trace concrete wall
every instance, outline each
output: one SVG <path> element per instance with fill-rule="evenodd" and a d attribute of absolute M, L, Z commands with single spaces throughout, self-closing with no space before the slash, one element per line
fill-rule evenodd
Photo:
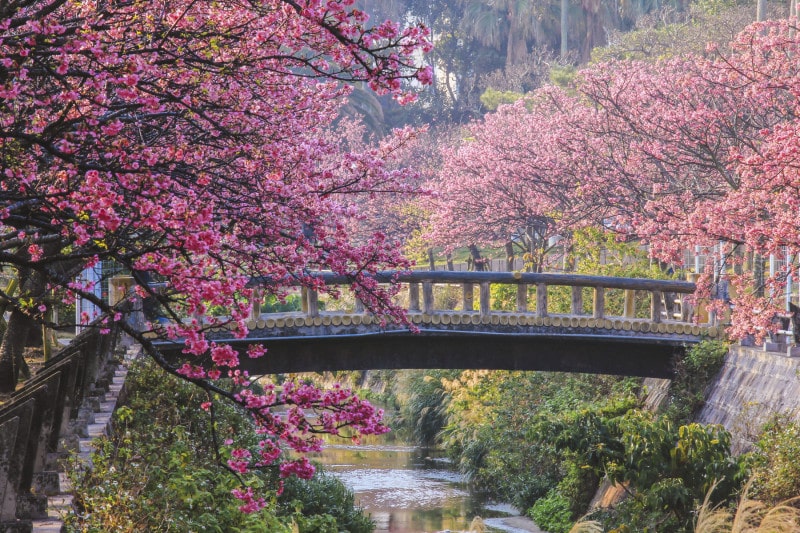
<path fill-rule="evenodd" d="M 754 347 L 732 346 L 726 358 L 722 369 L 708 391 L 705 404 L 696 421 L 707 424 L 721 424 L 733 434 L 733 452 L 738 454 L 748 450 L 752 445 L 764 423 L 777 414 L 785 414 L 800 422 L 800 357 L 789 357 L 778 352 L 765 352 L 760 348 Z"/>

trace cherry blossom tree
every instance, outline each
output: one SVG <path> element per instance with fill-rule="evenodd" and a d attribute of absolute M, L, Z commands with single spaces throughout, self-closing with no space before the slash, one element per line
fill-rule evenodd
<path fill-rule="evenodd" d="M 586 159 L 591 179 L 580 188 L 583 199 L 613 205 L 616 226 L 648 243 L 652 254 L 663 261 L 677 261 L 688 247 L 721 245 L 728 254 L 738 247 L 763 256 L 787 248 L 790 254 L 797 254 L 796 227 L 792 205 L 796 204 L 795 165 L 791 150 L 796 141 L 787 133 L 796 129 L 797 98 L 795 88 L 798 71 L 790 59 L 798 46 L 790 20 L 748 27 L 731 45 L 731 49 L 710 60 L 690 55 L 655 64 L 639 62 L 604 63 L 582 74 L 577 88 L 598 110 L 591 135 L 602 140 Z M 770 296 L 778 294 L 783 278 L 766 279 L 767 290 L 754 290 L 752 273 L 738 268 L 731 280 L 736 287 L 733 335 L 763 334 L 782 305 Z M 707 271 L 699 284 L 708 290 L 712 279 L 724 273 Z M 730 257 L 729 265 L 742 258 Z"/>
<path fill-rule="evenodd" d="M 469 126 L 460 144 L 454 148 L 445 148 L 442 168 L 434 187 L 436 193 L 430 231 L 437 242 L 445 246 L 460 246 L 477 245 L 519 247 L 535 270 L 541 269 L 550 238 L 569 231 L 583 220 L 585 214 L 572 209 L 576 205 L 572 192 L 576 185 L 568 166 L 573 155 L 562 149 L 564 127 L 586 111 L 582 104 L 558 88 L 547 87 L 511 105 L 500 106 L 496 112 Z"/>
<path fill-rule="evenodd" d="M 699 297 L 712 297 L 712 282 L 721 276 L 730 275 L 734 307 L 731 335 L 764 334 L 784 304 L 776 299 L 791 269 L 764 281 L 764 287 L 756 287 L 753 271 L 743 267 L 746 258 L 786 252 L 796 257 L 800 250 L 796 219 L 798 204 L 798 100 L 800 77 L 797 62 L 800 40 L 794 19 L 751 25 L 725 50 L 710 48 L 703 57 L 689 54 L 661 61 L 608 61 L 582 71 L 569 91 L 550 88 L 492 114 L 470 127 L 463 143 L 447 152 L 439 186 L 434 226 L 443 243 L 465 244 L 469 241 L 498 245 L 529 220 L 540 220 L 550 233 L 564 233 L 581 224 L 598 224 L 648 245 L 651 255 L 664 262 L 679 262 L 688 248 L 721 246 L 728 265 L 701 273 Z"/>
<path fill-rule="evenodd" d="M 401 27 L 389 21 L 372 25 L 352 1 L 281 0 L 217 2 L 176 0 L 101 2 L 66 0 L 5 1 L 0 10 L 0 267 L 17 269 L 19 291 L 0 294 L 11 312 L 0 350 L 0 391 L 14 389 L 25 334 L 31 325 L 44 323 L 51 303 L 46 297 L 58 289 L 68 302 L 80 296 L 93 302 L 103 313 L 100 324 L 116 321 L 165 369 L 206 389 L 210 397 L 233 402 L 251 414 L 262 441 L 256 450 L 234 448 L 228 466 L 240 475 L 252 468 L 281 465 L 281 473 L 308 476 L 313 470 L 305 459 L 285 463 L 279 453 L 286 445 L 300 453 L 320 449 L 319 433 L 338 434 L 346 426 L 356 433 L 383 433 L 379 411 L 342 388 L 325 391 L 299 384 L 253 389 L 250 378 L 237 369 L 239 353 L 206 339 L 205 330 L 224 321 L 208 315 L 211 307 L 224 309 L 234 336 L 246 337 L 253 276 L 264 276 L 276 282 L 267 289 L 278 293 L 289 282 L 325 289 L 309 272 L 321 268 L 352 276 L 355 293 L 370 309 L 401 321 L 403 315 L 390 304 L 391 290 L 379 288 L 366 274 L 407 263 L 379 232 L 353 243 L 345 230 L 347 218 L 359 215 L 342 197 L 397 187 L 401 174 L 387 169 L 385 158 L 410 138 L 407 131 L 391 137 L 374 149 L 343 153 L 321 133 L 334 119 L 350 81 L 365 81 L 378 93 L 392 93 L 401 103 L 413 99 L 403 82 L 430 83 L 430 69 L 419 65 L 419 53 L 430 49 L 426 27 Z M 76 281 L 81 270 L 109 260 L 132 273 L 139 295 L 159 304 L 170 325 L 151 324 L 150 334 L 184 340 L 186 357 L 198 359 L 176 368 L 163 358 L 148 336 L 126 324 L 120 310 L 95 297 L 90 284 Z M 248 487 L 236 492 L 246 510 L 256 510 L 265 500 Z M 248 356 L 262 356 L 266 348 L 253 346 Z M 306 418 L 305 410 L 321 411 L 319 418 Z M 275 406 L 288 406 L 285 415 L 274 412 Z"/>

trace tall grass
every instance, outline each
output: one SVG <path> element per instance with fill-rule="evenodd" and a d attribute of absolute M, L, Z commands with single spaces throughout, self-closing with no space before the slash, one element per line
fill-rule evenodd
<path fill-rule="evenodd" d="M 728 509 L 711 506 L 710 495 L 716 485 L 710 489 L 703 503 L 698 510 L 694 533 L 800 533 L 800 496 L 781 502 L 774 506 L 770 507 L 757 500 L 751 499 L 748 495 L 750 484 L 748 484 L 743 491 L 735 513 Z"/>

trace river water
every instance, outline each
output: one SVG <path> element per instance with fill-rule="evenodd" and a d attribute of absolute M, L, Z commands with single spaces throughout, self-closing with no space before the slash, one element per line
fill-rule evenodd
<path fill-rule="evenodd" d="M 517 513 L 508 505 L 489 505 L 470 492 L 462 476 L 453 470 L 449 462 L 437 452 L 412 446 L 389 444 L 340 445 L 330 444 L 314 459 L 324 465 L 325 470 L 337 476 L 355 493 L 357 504 L 364 508 L 376 523 L 376 533 L 428 533 L 448 530 L 453 531 L 466 531 L 475 517 L 480 516 L 490 531 L 521 533 L 537 531 L 532 525 L 526 526 L 520 518 L 512 526 L 503 518 Z"/>

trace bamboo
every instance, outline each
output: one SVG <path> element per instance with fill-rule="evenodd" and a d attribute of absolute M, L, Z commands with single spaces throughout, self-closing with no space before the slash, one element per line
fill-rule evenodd
<path fill-rule="evenodd" d="M 583 314 L 583 293 L 582 295 L 583 288 L 579 286 L 572 286 L 571 289 L 572 294 L 571 299 L 571 314 L 579 316 Z"/>
<path fill-rule="evenodd" d="M 662 293 L 659 291 L 652 291 L 651 296 L 651 321 L 654 323 L 660 323 L 662 320 L 661 313 L 662 315 Z"/>
<path fill-rule="evenodd" d="M 463 311 L 469 312 L 474 310 L 474 287 L 472 283 L 462 283 L 462 307 Z"/>
<path fill-rule="evenodd" d="M 314 317 L 320 316 L 319 315 L 318 294 L 316 290 L 312 289 L 307 289 L 307 311 L 306 309 L 307 316 Z"/>

